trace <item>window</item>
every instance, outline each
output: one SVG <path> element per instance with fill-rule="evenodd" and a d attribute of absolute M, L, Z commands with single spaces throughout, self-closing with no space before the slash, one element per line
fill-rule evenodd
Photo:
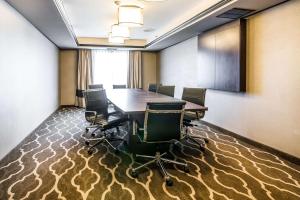
<path fill-rule="evenodd" d="M 123 84 L 127 85 L 127 74 L 129 62 L 129 52 L 127 51 L 122 51 L 102 50 L 93 50 L 93 84 L 103 84 L 104 89 L 112 89 L 112 85 L 117 84 Z"/>

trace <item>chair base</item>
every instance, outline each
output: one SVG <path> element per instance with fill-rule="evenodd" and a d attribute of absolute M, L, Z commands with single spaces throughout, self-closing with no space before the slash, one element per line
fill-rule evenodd
<path fill-rule="evenodd" d="M 122 142 L 126 141 L 122 138 L 120 137 L 109 137 L 107 136 L 109 135 L 105 134 L 103 135 L 99 138 L 89 139 L 85 140 L 85 144 L 88 146 L 89 146 L 88 150 L 88 154 L 92 154 L 96 146 L 98 146 L 100 144 L 105 143 L 109 145 L 117 154 L 118 150 L 119 152 L 118 147 L 114 147 L 111 142 L 114 141 L 124 141 Z M 92 142 L 93 141 L 97 141 L 92 145 L 90 146 L 90 142 Z"/>
<path fill-rule="evenodd" d="M 94 137 L 96 136 L 96 132 L 99 131 L 97 130 L 104 131 L 108 129 L 105 129 L 102 127 L 98 125 L 93 125 L 86 127 L 86 134 L 90 131 L 88 130 L 93 128 L 95 129 L 91 132 L 91 136 Z M 120 128 L 119 127 L 115 127 L 117 132 L 119 133 L 120 132 Z"/>
<path fill-rule="evenodd" d="M 172 186 L 173 184 L 173 182 L 166 170 L 163 164 L 164 163 L 170 163 L 178 165 L 183 166 L 185 172 L 189 172 L 188 164 L 187 163 L 179 162 L 177 161 L 164 158 L 162 157 L 168 153 L 165 153 L 161 154 L 160 152 L 156 152 L 156 155 L 154 156 L 140 155 L 136 155 L 136 157 L 140 157 L 142 158 L 153 159 L 149 161 L 148 162 L 137 167 L 132 169 L 130 173 L 133 178 L 135 178 L 138 176 L 137 171 L 138 170 L 144 167 L 148 166 L 153 163 L 156 163 L 160 170 L 163 176 L 167 186 Z"/>

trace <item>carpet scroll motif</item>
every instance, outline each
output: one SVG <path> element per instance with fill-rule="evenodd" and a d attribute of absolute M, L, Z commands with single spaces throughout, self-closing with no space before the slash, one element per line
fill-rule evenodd
<path fill-rule="evenodd" d="M 190 173 L 185 173 L 181 168 L 171 165 L 166 166 L 174 183 L 172 187 L 166 186 L 158 170 L 155 166 L 150 170 L 143 169 L 136 180 L 129 175 L 129 167 L 139 165 L 134 162 L 132 155 L 121 147 L 121 151 L 117 154 L 106 145 L 99 145 L 93 155 L 88 155 L 84 140 L 87 136 L 84 129 L 87 124 L 84 117 L 84 110 L 76 108 L 62 108 L 49 117 L 41 126 L 0 162 L 0 200 L 13 199 L 43 199 L 80 200 L 90 199 L 109 200 L 114 199 L 151 200 L 156 199 L 160 200 L 171 199 L 177 200 L 222 199 L 227 200 L 231 199 L 244 200 L 252 199 L 261 200 L 267 199 L 276 200 L 300 200 L 300 167 L 266 151 L 256 148 L 237 139 L 219 132 L 205 125 L 200 125 L 193 129 L 193 134 L 205 136 L 210 140 L 205 152 L 203 154 L 193 143 L 183 142 L 181 148 L 170 149 L 170 154 L 173 158 L 186 161 L 190 167 Z M 123 128 L 120 134 L 125 134 Z"/>

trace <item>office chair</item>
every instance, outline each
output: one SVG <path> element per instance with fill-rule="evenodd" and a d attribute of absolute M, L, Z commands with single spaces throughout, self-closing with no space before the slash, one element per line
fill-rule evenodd
<path fill-rule="evenodd" d="M 92 84 L 87 86 L 89 87 L 87 88 L 92 89 L 103 89 L 103 84 Z"/>
<path fill-rule="evenodd" d="M 126 89 L 126 85 L 113 85 L 113 89 Z"/>
<path fill-rule="evenodd" d="M 184 167 L 184 171 L 188 172 L 189 170 L 187 163 L 180 162 L 173 160 L 162 158 L 168 153 L 166 152 L 161 153 L 161 145 L 168 143 L 173 144 L 174 140 L 179 140 L 182 138 L 183 130 L 183 122 L 184 110 L 185 102 L 166 102 L 162 103 L 147 103 L 147 107 L 145 115 L 144 124 L 144 128 L 137 128 L 136 132 L 140 143 L 150 143 L 155 144 L 156 150 L 156 156 L 140 155 L 136 154 L 135 157 L 140 157 L 142 158 L 153 159 L 148 162 L 135 168 L 130 171 L 132 177 L 136 178 L 138 174 L 136 171 L 153 163 L 156 163 L 160 169 L 168 186 L 171 186 L 173 183 L 171 179 L 163 165 L 163 163 L 171 163 L 182 166 Z"/>
<path fill-rule="evenodd" d="M 174 94 L 175 86 L 165 86 L 159 85 L 157 91 L 157 93 L 163 94 L 169 96 L 174 97 Z"/>
<path fill-rule="evenodd" d="M 87 86 L 89 87 L 87 88 L 92 89 L 104 89 L 103 86 L 103 84 L 92 84 Z M 109 110 L 110 114 L 111 112 L 115 112 L 115 109 L 111 102 L 108 100 L 109 106 Z"/>
<path fill-rule="evenodd" d="M 105 90 L 101 89 L 99 90 L 87 90 L 85 93 L 86 103 L 86 107 L 85 116 L 88 121 L 92 122 L 92 126 L 86 127 L 86 134 L 91 128 L 95 128 L 92 133 L 92 134 L 99 130 L 104 134 L 99 138 L 88 139 L 84 142 L 89 146 L 91 141 L 96 141 L 96 143 L 91 146 L 88 150 L 88 154 L 92 154 L 94 147 L 101 143 L 105 142 L 115 150 L 117 150 L 109 141 L 123 141 L 123 139 L 119 137 L 111 137 L 113 133 L 107 134 L 107 130 L 114 128 L 119 132 L 118 127 L 122 125 L 122 123 L 126 122 L 127 118 L 123 117 L 120 113 L 116 112 L 110 113 L 108 111 L 108 104 Z"/>
<path fill-rule="evenodd" d="M 193 112 L 189 111 L 185 111 L 183 123 L 186 129 L 185 139 L 190 141 L 198 145 L 199 145 L 200 150 L 205 151 L 205 143 L 209 142 L 207 138 L 192 135 L 192 131 L 191 127 L 196 126 L 198 125 L 193 124 L 192 121 L 197 120 L 198 120 L 204 117 L 205 113 L 205 111 L 197 111 Z M 182 99 L 196 104 L 199 105 L 203 106 L 205 105 L 205 101 L 206 89 L 202 88 L 184 88 L 183 90 Z M 196 139 L 200 139 L 202 142 L 197 141 Z"/>
<path fill-rule="evenodd" d="M 88 133 L 89 129 L 95 128 L 99 127 L 95 124 L 94 125 L 95 116 L 94 114 L 97 109 L 97 105 L 95 105 L 87 102 L 90 101 L 91 101 L 91 97 L 90 97 L 86 95 L 87 93 L 85 92 L 90 91 L 101 90 L 103 89 L 89 89 L 84 92 L 83 93 L 85 100 L 86 104 L 85 113 L 85 118 L 90 124 L 90 125 L 86 127 L 86 133 Z M 117 112 L 112 104 L 111 104 L 108 99 L 109 108 L 108 106 L 108 113 L 111 114 L 116 114 Z M 96 130 L 91 133 L 91 136 L 95 136 L 94 132 L 96 131 Z"/>
<path fill-rule="evenodd" d="M 148 91 L 155 92 L 157 92 L 158 84 L 153 83 L 149 83 L 148 87 Z"/>

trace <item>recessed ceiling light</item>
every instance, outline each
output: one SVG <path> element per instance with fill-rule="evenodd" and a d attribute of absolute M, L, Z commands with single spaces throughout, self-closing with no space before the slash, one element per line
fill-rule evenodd
<path fill-rule="evenodd" d="M 153 28 L 147 28 L 142 31 L 147 32 L 152 32 L 156 30 Z"/>

